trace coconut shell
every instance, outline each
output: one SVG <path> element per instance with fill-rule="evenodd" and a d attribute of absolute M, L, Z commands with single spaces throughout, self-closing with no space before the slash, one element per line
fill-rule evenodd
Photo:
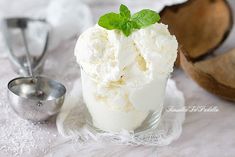
<path fill-rule="evenodd" d="M 183 46 L 185 50 L 187 50 L 188 54 L 192 59 L 196 60 L 200 57 L 205 55 L 211 52 L 215 49 L 220 46 L 225 39 L 229 33 L 232 27 L 232 16 L 230 8 L 228 4 L 225 0 L 190 0 L 185 3 L 167 7 L 160 13 L 161 17 L 161 21 L 169 26 L 170 32 L 176 36 L 179 43 Z"/>
<path fill-rule="evenodd" d="M 233 20 L 231 10 L 226 0 L 190 0 L 183 4 L 167 7 L 161 13 L 162 22 L 168 24 L 170 32 L 176 35 L 177 39 L 181 46 L 179 51 L 180 55 L 180 61 L 178 61 L 185 72 L 202 87 L 208 91 L 221 97 L 230 100 L 235 101 L 235 48 L 229 51 L 217 56 L 212 55 L 215 49 L 219 47 L 227 37 L 233 25 Z"/>
<path fill-rule="evenodd" d="M 188 55 L 188 53 L 184 50 L 180 52 L 180 57 L 181 65 L 184 71 L 188 74 L 202 87 L 208 91 L 221 97 L 230 100 L 235 101 L 235 49 L 232 49 L 232 50 L 219 56 L 205 60 L 200 61 L 196 62 L 192 62 L 192 61 Z"/>

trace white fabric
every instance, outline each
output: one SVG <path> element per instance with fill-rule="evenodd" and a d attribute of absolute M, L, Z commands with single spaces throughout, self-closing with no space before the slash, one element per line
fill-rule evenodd
<path fill-rule="evenodd" d="M 174 81 L 170 79 L 167 84 L 165 101 L 162 116 L 159 124 L 157 129 L 153 129 L 145 134 L 137 135 L 131 134 L 127 131 L 123 131 L 119 134 L 115 133 L 101 133 L 95 132 L 89 129 L 86 125 L 86 121 L 85 117 L 87 112 L 84 104 L 82 99 L 81 84 L 80 78 L 74 83 L 73 88 L 67 95 L 63 106 L 56 120 L 57 128 L 60 134 L 66 137 L 70 137 L 71 140 L 80 139 L 76 141 L 80 144 L 86 144 L 90 142 L 90 140 L 101 141 L 109 141 L 117 144 L 140 145 L 154 145 L 161 146 L 170 144 L 174 140 L 175 140 L 180 136 L 182 128 L 182 124 L 185 118 L 185 112 L 168 112 L 168 107 L 173 107 L 177 109 L 184 109 L 184 98 L 182 92 L 177 89 Z"/>

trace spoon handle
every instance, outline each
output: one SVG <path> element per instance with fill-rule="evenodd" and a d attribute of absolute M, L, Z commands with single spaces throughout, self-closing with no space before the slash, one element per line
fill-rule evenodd
<path fill-rule="evenodd" d="M 26 37 L 25 30 L 26 29 L 22 28 L 21 29 L 23 40 L 23 41 L 25 48 L 26 52 L 26 56 L 29 72 L 30 76 L 33 77 L 34 77 L 32 69 L 31 59 L 29 50 Z"/>

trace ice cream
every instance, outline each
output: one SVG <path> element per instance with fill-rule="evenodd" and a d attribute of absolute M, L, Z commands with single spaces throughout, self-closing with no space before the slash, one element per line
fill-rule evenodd
<path fill-rule="evenodd" d="M 176 38 L 169 33 L 167 25 L 156 23 L 145 28 L 134 31 L 130 36 L 126 37 L 123 33 L 118 30 L 108 30 L 96 25 L 85 31 L 78 39 L 75 50 L 75 55 L 81 67 L 81 73 L 84 99 L 95 126 L 103 130 L 110 131 L 119 131 L 123 129 L 130 130 L 134 130 L 139 127 L 151 111 L 158 112 L 161 114 L 163 103 L 166 84 L 168 77 L 173 70 L 173 66 L 176 59 L 178 44 Z"/>

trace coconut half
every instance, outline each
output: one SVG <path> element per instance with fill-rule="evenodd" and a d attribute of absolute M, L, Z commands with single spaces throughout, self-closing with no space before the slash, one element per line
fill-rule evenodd
<path fill-rule="evenodd" d="M 187 51 L 181 51 L 180 54 L 180 59 L 181 65 L 184 71 L 202 87 L 208 91 L 221 97 L 230 100 L 235 101 L 235 49 L 230 50 L 230 51 L 219 56 L 214 57 L 209 59 L 196 62 L 192 62 L 192 61 L 186 52 Z"/>
<path fill-rule="evenodd" d="M 181 4 L 167 7 L 160 13 L 162 22 L 169 25 L 169 29 L 172 33 L 176 35 L 177 39 L 182 46 L 186 49 L 191 59 L 196 59 L 211 52 L 215 49 L 222 44 L 222 43 L 226 38 L 230 31 L 232 27 L 232 17 L 231 10 L 228 4 L 225 0 L 189 0 L 188 2 Z"/>
<path fill-rule="evenodd" d="M 175 34 L 179 42 L 182 47 L 180 51 L 180 62 L 181 66 L 185 72 L 189 75 L 202 87 L 208 91 L 221 97 L 231 100 L 235 101 L 235 49 L 217 56 L 210 57 L 215 49 L 220 46 L 227 37 L 233 25 L 233 20 L 230 7 L 226 0 L 190 0 L 183 4 L 173 6 L 165 8 L 161 13 L 162 22 L 168 24 L 170 30 L 172 34 Z"/>

